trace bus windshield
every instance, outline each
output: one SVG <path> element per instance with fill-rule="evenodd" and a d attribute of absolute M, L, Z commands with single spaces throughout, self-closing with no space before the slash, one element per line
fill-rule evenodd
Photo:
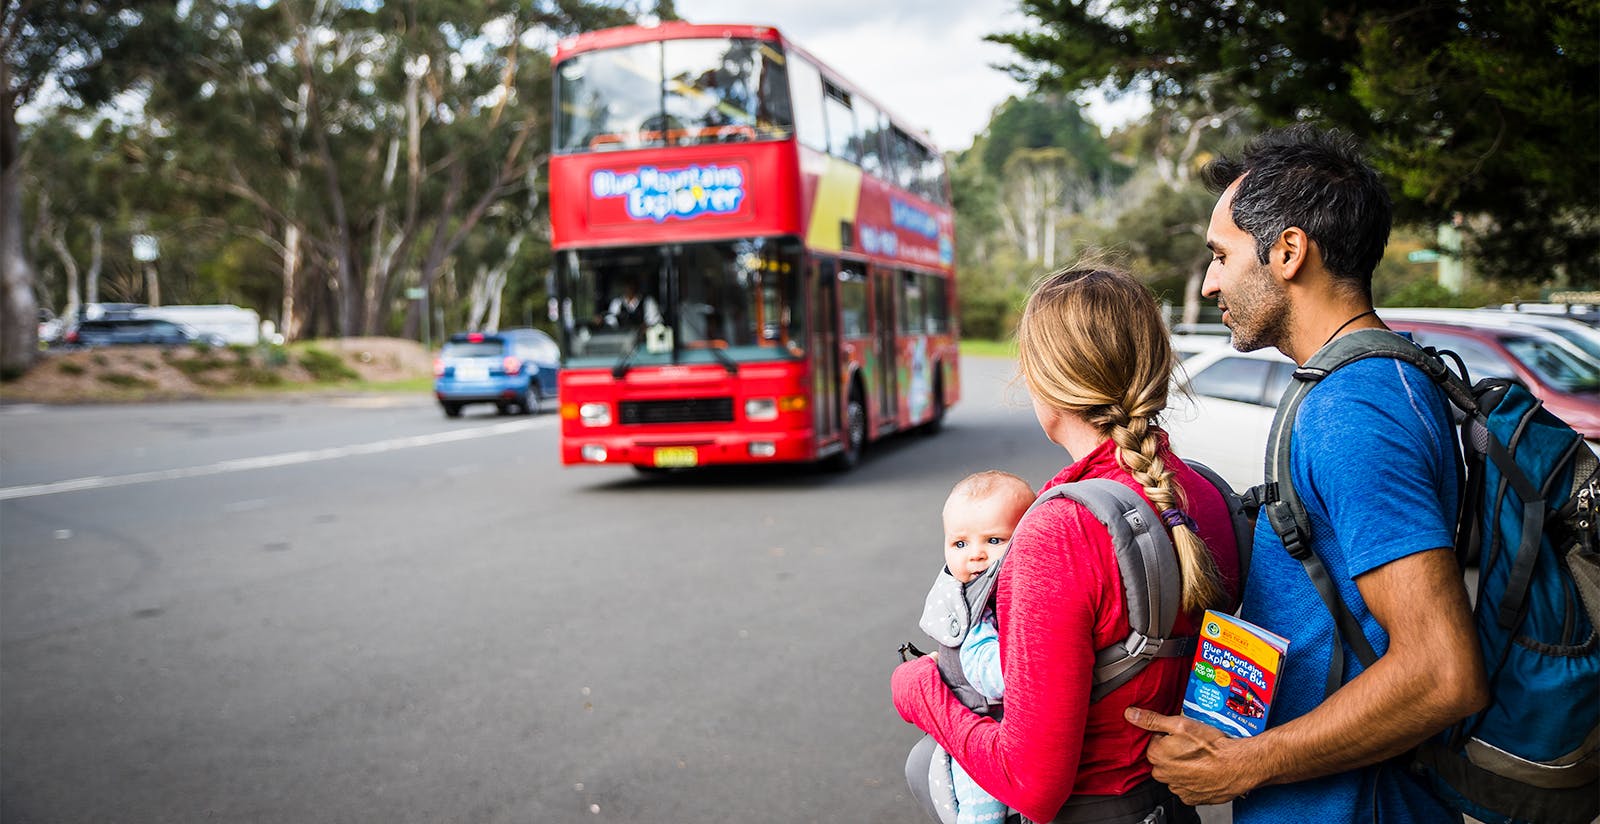
<path fill-rule="evenodd" d="M 755 238 L 707 243 L 584 250 L 563 252 L 558 259 L 559 322 L 568 366 L 640 366 L 673 363 L 716 363 L 730 366 L 743 362 L 796 359 L 803 356 L 804 327 L 799 242 L 791 239 Z"/>
<path fill-rule="evenodd" d="M 565 153 L 787 138 L 793 132 L 784 57 L 774 44 L 758 40 L 735 38 L 705 38 L 651 42 L 578 54 L 557 66 L 556 151 Z"/>

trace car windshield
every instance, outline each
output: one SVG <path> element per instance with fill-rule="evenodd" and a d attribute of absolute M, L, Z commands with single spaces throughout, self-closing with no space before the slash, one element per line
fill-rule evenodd
<path fill-rule="evenodd" d="M 577 251 L 562 253 L 558 263 L 559 324 L 568 366 L 636 366 L 670 363 L 734 363 L 791 359 L 803 355 L 804 319 L 801 297 L 800 246 L 796 241 L 758 238 L 722 242 Z"/>
<path fill-rule="evenodd" d="M 1504 345 L 1521 363 L 1551 386 L 1566 392 L 1591 392 L 1600 390 L 1600 365 L 1554 342 L 1531 337 L 1509 336 L 1502 339 Z"/>
<path fill-rule="evenodd" d="M 1600 335 L 1591 330 L 1563 325 L 1546 327 L 1550 332 L 1559 336 L 1576 347 L 1600 363 Z"/>
<path fill-rule="evenodd" d="M 787 138 L 793 131 L 784 56 L 773 43 L 743 38 L 704 38 L 653 42 L 582 53 L 562 62 L 557 69 L 556 151 L 563 153 Z"/>
<path fill-rule="evenodd" d="M 483 358 L 488 357 L 499 358 L 503 353 L 503 345 L 498 340 L 479 342 L 462 342 L 452 341 L 445 343 L 441 351 L 441 357 L 448 358 Z"/>

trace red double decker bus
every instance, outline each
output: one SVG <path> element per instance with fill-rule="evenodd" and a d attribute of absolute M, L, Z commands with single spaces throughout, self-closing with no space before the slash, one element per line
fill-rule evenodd
<path fill-rule="evenodd" d="M 848 468 L 873 439 L 918 426 L 934 431 L 959 395 L 952 211 L 943 160 L 932 146 L 771 27 L 674 24 L 593 31 L 561 42 L 553 59 L 557 116 L 549 186 L 555 269 L 552 311 L 560 329 L 564 360 L 560 387 L 563 464 L 629 464 L 645 470 L 714 464 L 827 460 Z"/>

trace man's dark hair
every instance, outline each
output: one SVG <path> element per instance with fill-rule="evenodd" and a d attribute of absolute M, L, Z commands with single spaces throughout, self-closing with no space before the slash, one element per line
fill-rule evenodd
<path fill-rule="evenodd" d="M 1300 227 L 1320 249 L 1324 265 L 1334 277 L 1352 282 L 1370 297 L 1372 273 L 1381 258 L 1391 229 L 1392 207 L 1390 198 L 1376 171 L 1366 163 L 1357 141 L 1347 133 L 1302 125 L 1266 132 L 1249 143 L 1238 158 L 1222 156 L 1206 164 L 1201 173 L 1206 186 L 1218 194 L 1243 176 L 1230 208 L 1233 222 L 1255 238 L 1258 261 L 1264 265 L 1278 236 L 1289 227 Z"/>

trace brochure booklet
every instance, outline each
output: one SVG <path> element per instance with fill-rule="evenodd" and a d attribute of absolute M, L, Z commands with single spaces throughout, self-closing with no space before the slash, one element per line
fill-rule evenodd
<path fill-rule="evenodd" d="M 1288 640 L 1236 617 L 1207 610 L 1204 616 L 1195 657 L 1183 705 L 1183 714 L 1217 728 L 1234 737 L 1249 737 L 1264 730 Z"/>

